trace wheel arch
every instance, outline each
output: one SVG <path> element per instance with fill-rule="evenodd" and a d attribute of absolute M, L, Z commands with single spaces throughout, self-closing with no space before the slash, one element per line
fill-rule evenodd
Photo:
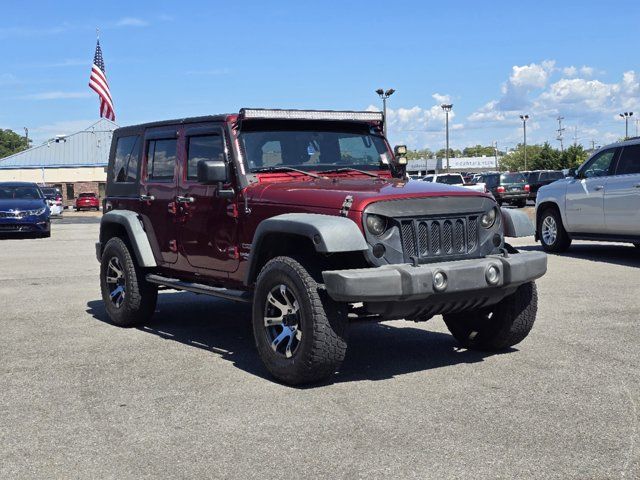
<path fill-rule="evenodd" d="M 132 249 L 138 263 L 139 267 L 156 267 L 157 265 L 151 246 L 138 214 L 136 212 L 125 210 L 114 210 L 104 214 L 101 220 L 100 229 L 100 249 L 103 249 L 107 241 L 114 236 L 122 237 Z M 97 253 L 102 254 L 101 250 Z"/>
<path fill-rule="evenodd" d="M 261 269 L 270 259 L 280 255 L 293 256 L 300 256 L 324 254 L 337 254 L 349 252 L 362 252 L 368 250 L 368 245 L 357 225 L 349 218 L 327 215 L 298 213 L 278 215 L 262 221 L 257 228 L 253 239 L 249 261 L 249 267 L 244 281 L 246 286 L 253 283 Z"/>
<path fill-rule="evenodd" d="M 541 220 L 542 214 L 547 210 L 552 209 L 556 211 L 559 215 L 565 229 L 566 231 L 566 223 L 564 218 L 562 214 L 562 210 L 556 202 L 551 200 L 546 200 L 537 205 L 536 210 L 535 240 L 538 241 L 540 240 L 539 235 L 539 227 Z"/>

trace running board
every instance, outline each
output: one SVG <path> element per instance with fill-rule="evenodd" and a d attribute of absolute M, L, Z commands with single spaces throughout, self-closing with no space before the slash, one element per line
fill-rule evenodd
<path fill-rule="evenodd" d="M 202 294 L 239 302 L 244 302 L 248 303 L 252 301 L 252 296 L 250 292 L 239 290 L 234 290 L 210 286 L 203 284 L 181 281 L 177 279 L 162 276 L 155 274 L 146 274 L 146 280 L 151 283 L 164 286 L 172 289 L 192 292 L 198 294 Z"/>

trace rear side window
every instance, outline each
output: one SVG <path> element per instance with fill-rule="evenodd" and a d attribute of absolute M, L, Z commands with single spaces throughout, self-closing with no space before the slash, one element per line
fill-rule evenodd
<path fill-rule="evenodd" d="M 153 181 L 168 182 L 174 180 L 174 175 L 177 155 L 176 157 L 177 139 L 160 139 L 149 141 L 147 151 L 147 179 Z"/>
<path fill-rule="evenodd" d="M 522 183 L 526 183 L 526 179 L 524 175 L 520 173 L 505 173 L 500 176 L 500 182 L 504 184 Z"/>
<path fill-rule="evenodd" d="M 139 136 L 136 135 L 117 138 L 116 153 L 113 168 L 113 176 L 114 182 L 118 183 L 135 182 L 137 178 L 139 147 Z"/>
<path fill-rule="evenodd" d="M 621 155 L 616 172 L 617 175 L 634 174 L 640 173 L 640 145 L 633 145 L 629 146 L 625 146 Z"/>
<path fill-rule="evenodd" d="M 187 179 L 193 180 L 197 178 L 197 165 L 200 160 L 210 161 L 224 161 L 224 148 L 221 135 L 214 135 L 193 136 L 188 138 Z"/>

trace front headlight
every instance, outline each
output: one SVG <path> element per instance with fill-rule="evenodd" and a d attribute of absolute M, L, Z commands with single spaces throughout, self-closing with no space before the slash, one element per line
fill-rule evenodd
<path fill-rule="evenodd" d="M 480 221 L 481 226 L 486 229 L 490 228 L 495 224 L 498 214 L 497 208 L 493 207 L 492 209 L 482 215 Z"/>
<path fill-rule="evenodd" d="M 365 222 L 368 230 L 372 235 L 378 236 L 382 235 L 386 230 L 386 226 L 387 222 L 386 222 L 385 218 L 377 215 L 367 215 L 366 222 Z"/>
<path fill-rule="evenodd" d="M 43 208 L 35 210 L 30 210 L 26 213 L 31 216 L 39 216 L 44 214 L 46 210 L 46 207 L 43 207 Z"/>

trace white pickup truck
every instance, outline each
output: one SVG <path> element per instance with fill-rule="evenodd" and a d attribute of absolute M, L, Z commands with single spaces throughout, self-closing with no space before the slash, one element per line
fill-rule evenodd
<path fill-rule="evenodd" d="M 440 183 L 468 188 L 472 190 L 482 192 L 487 192 L 485 183 L 465 183 L 462 175 L 455 173 L 449 173 L 447 174 L 434 174 L 426 175 L 422 180 L 427 182 Z"/>

